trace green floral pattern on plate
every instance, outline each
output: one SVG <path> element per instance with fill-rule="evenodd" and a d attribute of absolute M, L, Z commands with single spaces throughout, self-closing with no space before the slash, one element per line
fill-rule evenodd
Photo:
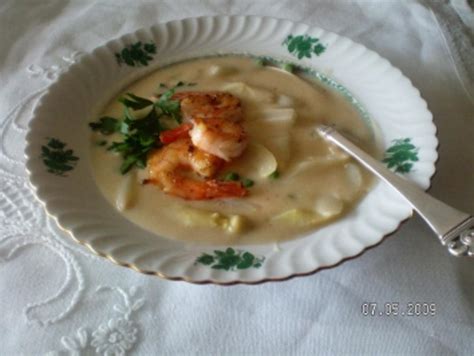
<path fill-rule="evenodd" d="M 289 52 L 294 55 L 299 59 L 305 58 L 311 58 L 313 54 L 317 56 L 321 55 L 327 48 L 320 42 L 319 38 L 308 36 L 310 35 L 299 35 L 295 36 L 291 34 L 287 36 L 287 37 L 282 44 L 287 47 Z"/>
<path fill-rule="evenodd" d="M 413 162 L 418 161 L 418 150 L 411 142 L 411 138 L 405 138 L 401 139 L 397 139 L 392 141 L 393 144 L 385 151 L 383 162 L 387 164 L 387 167 L 393 170 L 398 173 L 408 173 L 412 170 L 413 166 Z"/>
<path fill-rule="evenodd" d="M 229 271 L 235 270 L 237 269 L 260 268 L 266 257 L 256 257 L 251 252 L 235 250 L 229 247 L 225 251 L 215 250 L 213 254 L 204 253 L 196 259 L 195 263 L 211 267 L 213 269 L 219 269 Z"/>
<path fill-rule="evenodd" d="M 119 53 L 115 53 L 115 56 L 118 63 L 120 65 L 124 63 L 125 64 L 132 67 L 141 66 L 147 66 L 149 62 L 153 59 L 153 55 L 156 54 L 156 46 L 153 42 L 143 44 L 143 43 L 139 41 L 126 47 Z"/>
<path fill-rule="evenodd" d="M 80 157 L 74 156 L 72 149 L 67 149 L 66 144 L 58 139 L 54 138 L 48 138 L 48 143 L 40 147 L 42 151 L 41 156 L 43 162 L 48 169 L 48 172 L 62 177 L 66 177 L 66 172 L 73 170 Z"/>

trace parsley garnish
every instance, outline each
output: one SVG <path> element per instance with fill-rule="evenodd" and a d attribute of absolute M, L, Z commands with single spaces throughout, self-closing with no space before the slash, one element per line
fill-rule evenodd
<path fill-rule="evenodd" d="M 248 188 L 252 187 L 254 185 L 254 181 L 248 178 L 246 178 L 242 180 L 242 183 L 243 187 Z"/>
<path fill-rule="evenodd" d="M 189 87 L 197 85 L 197 83 L 193 82 L 178 81 L 174 87 L 175 88 L 181 87 L 183 86 L 187 86 Z M 158 87 L 160 89 L 168 89 L 168 85 L 164 83 L 160 83 Z"/>
<path fill-rule="evenodd" d="M 194 82 L 189 82 L 179 81 L 176 85 L 176 87 L 187 86 L 194 86 L 198 84 Z"/>
<path fill-rule="evenodd" d="M 294 69 L 294 68 L 293 64 L 289 63 L 284 63 L 286 64 L 283 64 L 282 68 L 283 70 L 288 72 L 293 73 Z"/>
<path fill-rule="evenodd" d="M 109 135 L 113 133 L 118 133 L 122 135 L 123 140 L 113 142 L 107 149 L 121 154 L 123 160 L 120 169 L 121 173 L 124 174 L 134 167 L 142 168 L 146 167 L 147 154 L 153 149 L 162 146 L 159 137 L 161 131 L 165 130 L 159 119 L 170 117 L 179 123 L 181 122 L 180 107 L 180 101 L 172 99 L 176 88 L 184 84 L 174 86 L 163 93 L 155 103 L 148 99 L 129 93 L 119 99 L 119 102 L 124 105 L 123 117 L 121 120 L 107 116 L 100 118 L 98 122 L 94 122 L 89 124 L 92 130 L 97 131 L 104 135 Z M 135 118 L 131 110 L 139 110 L 149 108 L 148 114 L 144 117 L 139 119 Z"/>
<path fill-rule="evenodd" d="M 255 64 L 259 67 L 263 67 L 267 64 L 266 61 L 265 57 L 257 57 L 255 60 Z"/>
<path fill-rule="evenodd" d="M 161 109 L 162 113 L 171 117 L 179 123 L 181 123 L 180 106 L 180 102 L 177 100 L 172 100 L 171 98 L 175 92 L 174 88 L 168 90 L 160 96 L 158 100 L 155 104 L 155 106 Z"/>
<path fill-rule="evenodd" d="M 239 181 L 240 179 L 240 177 L 238 173 L 234 172 L 228 172 L 228 173 L 224 175 L 223 180 L 226 181 Z"/>
<path fill-rule="evenodd" d="M 273 180 L 275 180 L 279 178 L 280 174 L 278 170 L 276 170 L 267 177 Z"/>
<path fill-rule="evenodd" d="M 240 181 L 243 187 L 248 188 L 252 187 L 255 183 L 254 181 L 248 178 L 244 178 L 239 175 L 238 173 L 234 172 L 229 172 L 223 175 L 221 179 L 224 181 L 234 181 L 238 182 Z"/>
<path fill-rule="evenodd" d="M 100 118 L 99 117 L 99 122 L 97 122 L 89 123 L 90 128 L 94 131 L 100 131 L 101 134 L 105 135 L 109 135 L 120 130 L 120 123 L 117 119 L 110 117 L 105 116 Z"/>
<path fill-rule="evenodd" d="M 153 105 L 153 101 L 143 98 L 139 97 L 131 93 L 127 93 L 124 97 L 119 98 L 118 101 L 120 102 L 126 107 L 130 108 L 134 110 L 139 110 L 151 105 Z"/>

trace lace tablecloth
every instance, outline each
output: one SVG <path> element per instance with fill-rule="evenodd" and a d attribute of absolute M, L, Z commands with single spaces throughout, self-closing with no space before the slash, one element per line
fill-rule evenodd
<path fill-rule="evenodd" d="M 439 131 L 440 156 L 431 194 L 465 211 L 474 212 L 474 138 L 473 41 L 472 32 L 448 2 L 408 1 L 314 2 L 308 1 L 121 1 L 80 2 L 3 0 L 0 4 L 0 263 L 0 354 L 217 354 L 319 354 L 344 353 L 472 354 L 474 347 L 474 261 L 451 258 L 419 218 L 413 218 L 380 246 L 367 252 L 357 259 L 308 277 L 257 286 L 200 286 L 162 280 L 119 267 L 92 255 L 66 237 L 46 215 L 28 187 L 23 158 L 24 138 L 32 109 L 49 84 L 75 60 L 80 52 L 86 52 L 112 38 L 161 21 L 201 15 L 222 14 L 252 14 L 282 17 L 322 27 L 353 39 L 380 53 L 410 77 L 428 103 Z M 362 305 L 367 302 L 398 303 L 400 310 L 412 303 L 435 304 L 435 316 L 364 316 Z M 456 7 L 466 24 L 474 22 L 467 1 L 457 0 Z"/>

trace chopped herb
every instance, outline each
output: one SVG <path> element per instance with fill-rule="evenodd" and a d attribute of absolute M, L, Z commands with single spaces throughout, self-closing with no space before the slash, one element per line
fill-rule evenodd
<path fill-rule="evenodd" d="M 274 180 L 279 178 L 280 174 L 278 170 L 276 170 L 267 177 Z"/>
<path fill-rule="evenodd" d="M 255 60 L 256 65 L 260 67 L 262 67 L 266 65 L 266 61 L 264 57 L 257 57 Z"/>
<path fill-rule="evenodd" d="M 240 178 L 239 174 L 238 174 L 234 172 L 230 172 L 226 174 L 225 174 L 223 178 L 224 181 L 238 181 Z"/>
<path fill-rule="evenodd" d="M 138 110 L 143 109 L 153 104 L 153 102 L 152 101 L 145 98 L 139 97 L 131 93 L 127 93 L 124 97 L 119 98 L 118 101 L 124 105 L 125 107 L 130 108 L 134 110 Z"/>
<path fill-rule="evenodd" d="M 242 183 L 243 187 L 248 188 L 252 187 L 254 185 L 254 181 L 248 178 L 246 178 L 242 180 Z"/>
<path fill-rule="evenodd" d="M 89 123 L 90 128 L 94 131 L 100 131 L 101 134 L 105 135 L 109 135 L 120 130 L 120 124 L 119 120 L 116 119 L 111 117 L 105 116 L 100 118 L 99 117 L 99 122 L 95 122 Z"/>
<path fill-rule="evenodd" d="M 243 187 L 248 188 L 253 186 L 254 185 L 254 181 L 248 178 L 242 178 L 238 173 L 234 172 L 227 172 L 222 178 L 223 181 L 241 181 Z"/>
<path fill-rule="evenodd" d="M 148 152 L 155 148 L 160 147 L 159 135 L 162 130 L 158 115 L 154 107 L 153 107 L 147 116 L 141 119 L 134 119 L 126 107 L 124 113 L 125 118 L 122 122 L 122 127 L 121 132 L 124 136 L 124 140 L 120 142 L 113 142 L 108 149 L 122 154 L 123 161 L 120 170 L 122 174 L 127 173 L 134 166 L 141 168 L 145 167 Z"/>
<path fill-rule="evenodd" d="M 99 146 L 103 146 L 107 145 L 107 141 L 105 140 L 100 140 L 102 141 L 98 141 L 97 144 Z"/>
<path fill-rule="evenodd" d="M 175 86 L 162 94 L 154 105 L 160 109 L 163 114 L 169 116 L 179 123 L 181 123 L 180 104 L 179 100 L 172 100 L 172 96 L 174 95 L 176 86 Z"/>
<path fill-rule="evenodd" d="M 176 87 L 187 86 L 194 86 L 198 84 L 194 82 L 189 82 L 179 81 L 176 85 Z"/>
<path fill-rule="evenodd" d="M 288 72 L 293 73 L 294 69 L 294 68 L 293 64 L 289 63 L 285 63 L 284 65 L 283 63 L 282 69 Z"/>
<path fill-rule="evenodd" d="M 188 86 L 188 87 L 192 86 L 196 86 L 198 84 L 194 82 L 192 82 L 178 81 L 174 87 L 175 88 L 183 87 L 184 86 Z M 168 89 L 168 85 L 164 83 L 160 83 L 158 87 L 160 89 Z"/>
<path fill-rule="evenodd" d="M 123 119 L 121 120 L 109 117 L 101 117 L 98 122 L 88 124 L 93 131 L 100 131 L 103 135 L 108 135 L 116 132 L 121 134 L 123 139 L 119 141 L 112 142 L 106 149 L 116 152 L 121 155 L 123 160 L 120 169 L 121 173 L 124 174 L 134 167 L 142 168 L 146 167 L 147 154 L 153 149 L 162 146 L 159 138 L 160 132 L 166 129 L 160 121 L 168 117 L 180 122 L 181 118 L 180 113 L 180 101 L 170 99 L 175 92 L 176 86 L 164 92 L 156 102 L 128 93 L 118 101 L 124 105 Z M 140 119 L 135 118 L 131 110 L 141 110 L 140 109 L 151 108 L 146 116 Z"/>

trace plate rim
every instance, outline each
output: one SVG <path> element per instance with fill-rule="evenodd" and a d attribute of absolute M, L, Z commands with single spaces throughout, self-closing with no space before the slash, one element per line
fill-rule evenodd
<path fill-rule="evenodd" d="M 54 220 L 59 228 L 68 234 L 73 241 L 87 248 L 96 255 L 106 259 L 119 266 L 128 268 L 146 275 L 152 275 L 164 279 L 174 281 L 183 281 L 195 284 L 213 284 L 225 286 L 242 284 L 249 285 L 256 285 L 271 282 L 281 282 L 297 277 L 309 276 L 326 269 L 334 268 L 345 262 L 358 258 L 370 249 L 377 247 L 389 237 L 399 231 L 404 223 L 413 217 L 413 208 L 409 216 L 399 222 L 393 230 L 381 236 L 380 240 L 375 243 L 364 248 L 355 255 L 345 257 L 332 264 L 319 266 L 315 269 L 302 273 L 296 272 L 280 278 L 264 278 L 253 281 L 241 280 L 237 278 L 224 282 L 210 278 L 199 280 L 181 276 L 177 277 L 167 275 L 163 272 L 147 270 L 140 268 L 136 264 L 119 260 L 111 255 L 98 250 L 87 242 L 77 238 L 72 231 L 65 227 L 59 220 L 57 216 L 53 215 L 47 205 L 47 199 L 43 200 L 37 193 L 38 186 L 34 185 L 31 179 L 34 174 L 30 169 L 28 162 L 35 157 L 29 153 L 31 143 L 33 123 L 35 120 L 31 119 L 28 124 L 28 129 L 24 154 L 26 159 L 25 167 L 28 177 L 28 182 L 34 193 L 35 198 L 40 202 L 48 216 Z M 412 81 L 397 67 L 392 64 L 389 60 L 363 45 L 347 37 L 317 26 L 310 25 L 303 22 L 278 17 L 253 15 L 205 15 L 203 16 L 189 17 L 156 23 L 150 26 L 140 28 L 109 40 L 95 47 L 86 53 L 90 55 L 116 41 L 124 40 L 125 37 L 135 35 L 142 31 L 149 31 L 156 26 L 171 23 L 178 23 L 187 20 L 209 18 L 246 18 L 269 19 L 288 22 L 292 24 L 306 26 L 310 29 L 320 29 L 329 34 L 348 40 L 357 45 L 361 46 L 372 54 L 387 62 L 392 69 L 398 70 L 417 94 L 417 98 L 423 102 L 426 109 L 432 116 L 426 101 L 421 94 L 418 88 L 414 86 Z M 74 63 L 58 76 L 55 81 L 48 86 L 32 112 L 32 118 L 37 117 L 38 108 L 42 107 L 46 98 L 51 90 L 72 67 L 81 63 Z M 429 185 L 426 191 L 431 188 L 433 179 L 437 172 L 437 164 L 440 158 L 438 152 L 440 144 L 438 137 L 438 128 L 435 124 L 431 115 L 431 122 L 435 129 L 433 136 L 436 141 L 435 153 L 436 157 L 433 163 L 434 170 L 428 178 Z M 143 78 L 146 74 L 141 72 L 138 78 Z M 157 70 L 158 66 L 147 73 Z"/>

